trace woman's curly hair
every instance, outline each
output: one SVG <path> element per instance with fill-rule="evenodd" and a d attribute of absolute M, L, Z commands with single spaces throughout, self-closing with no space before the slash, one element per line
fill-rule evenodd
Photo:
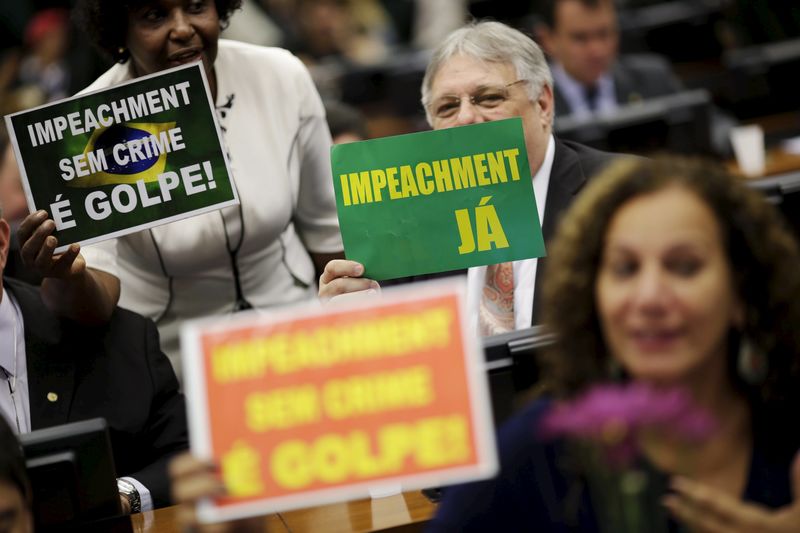
<path fill-rule="evenodd" d="M 129 15 L 131 10 L 146 4 L 149 0 L 78 0 L 73 12 L 73 17 L 78 27 L 84 31 L 91 43 L 102 52 L 116 62 L 124 62 L 128 57 L 126 46 Z M 242 0 L 214 0 L 221 27 L 225 27 L 232 13 L 241 7 Z"/>
<path fill-rule="evenodd" d="M 694 193 L 713 211 L 720 227 L 737 294 L 745 309 L 744 324 L 740 331 L 731 331 L 729 346 L 729 370 L 734 383 L 749 398 L 755 423 L 771 435 L 777 430 L 794 431 L 794 436 L 783 435 L 795 451 L 800 442 L 800 431 L 786 429 L 787 416 L 795 416 L 800 403 L 800 258 L 797 245 L 781 216 L 761 195 L 727 173 L 720 165 L 707 161 L 677 157 L 663 157 L 653 160 L 619 160 L 591 182 L 578 198 L 558 229 L 557 236 L 550 248 L 544 295 L 544 322 L 560 340 L 543 355 L 542 363 L 546 388 L 557 394 L 570 395 L 597 381 L 608 379 L 610 356 L 605 345 L 595 302 L 595 287 L 607 230 L 613 217 L 623 205 L 634 198 L 674 186 L 683 187 Z M 767 356 L 767 377 L 758 385 L 747 385 L 736 370 L 738 347 L 740 338 L 746 338 L 758 352 Z"/>

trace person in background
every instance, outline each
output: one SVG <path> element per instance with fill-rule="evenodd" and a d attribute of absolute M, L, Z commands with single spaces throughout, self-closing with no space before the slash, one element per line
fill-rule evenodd
<path fill-rule="evenodd" d="M 610 524 L 597 523 L 597 510 L 585 488 L 575 496 L 576 480 L 568 465 L 575 462 L 564 441 L 546 442 L 538 438 L 543 418 L 553 409 L 552 398 L 573 398 L 596 384 L 614 380 L 649 385 L 658 390 L 679 387 L 716 419 L 716 430 L 705 442 L 687 442 L 668 433 L 639 434 L 634 442 L 646 465 L 669 478 L 670 494 L 655 495 L 654 503 L 691 531 L 785 533 L 800 531 L 800 426 L 794 422 L 800 405 L 800 276 L 798 247 L 771 204 L 715 164 L 667 157 L 658 161 L 619 161 L 590 184 L 565 217 L 552 246 L 545 293 L 545 323 L 558 339 L 543 362 L 543 386 L 550 391 L 511 419 L 499 432 L 500 473 L 494 479 L 448 488 L 430 531 L 609 531 Z M 644 515 L 657 515 L 660 509 L 643 509 Z"/>
<path fill-rule="evenodd" d="M 31 512 L 32 495 L 26 472 L 25 461 L 19 444 L 14 433 L 4 418 L 0 416 L 0 531 L 10 533 L 31 533 L 33 529 L 33 520 Z"/>
<path fill-rule="evenodd" d="M 619 55 L 619 34 L 616 11 L 613 0 L 544 0 L 541 5 L 541 25 L 538 29 L 538 37 L 550 59 L 555 85 L 554 89 L 556 112 L 558 116 L 573 114 L 586 115 L 598 112 L 612 113 L 621 106 L 650 98 L 672 94 L 683 89 L 680 82 L 665 59 L 656 55 Z"/>
<path fill-rule="evenodd" d="M 613 0 L 541 0 L 540 7 L 541 24 L 536 28 L 537 36 L 550 59 L 554 82 L 555 111 L 557 116 L 575 115 L 585 117 L 597 113 L 612 114 L 623 106 L 652 98 L 674 94 L 685 89 L 666 59 L 656 54 L 619 54 L 619 33 L 616 8 Z M 712 111 L 711 144 L 715 152 L 725 156 L 730 153 L 729 133 L 736 121 L 715 107 Z"/>
<path fill-rule="evenodd" d="M 74 11 L 83 29 L 95 44 L 118 62 L 86 90 L 97 90 L 181 64 L 202 62 L 208 81 L 241 204 L 86 247 L 73 244 L 62 255 L 52 255 L 57 243 L 55 224 L 42 209 L 29 215 L 19 228 L 24 263 L 45 278 L 42 285 L 43 299 L 56 314 L 92 324 L 107 322 L 117 303 L 157 321 L 164 348 L 180 376 L 177 333 L 184 319 L 229 313 L 244 309 L 273 307 L 315 297 L 315 277 L 330 259 L 342 256 L 329 159 L 330 138 L 320 98 L 304 65 L 287 51 L 219 39 L 219 31 L 239 4 L 238 0 L 138 0 L 130 2 L 111 0 L 80 0 Z"/>
<path fill-rule="evenodd" d="M 279 46 L 283 38 L 283 32 L 279 25 L 274 22 L 264 10 L 259 0 L 243 0 L 241 9 L 232 15 L 227 26 L 222 33 L 222 38 L 240 41 L 262 46 Z"/>
<path fill-rule="evenodd" d="M 98 417 L 105 418 L 109 426 L 121 500 L 126 513 L 137 512 L 171 504 L 166 465 L 172 456 L 188 448 L 188 433 L 184 400 L 174 372 L 166 356 L 160 351 L 157 329 L 152 321 L 125 309 L 115 308 L 107 322 L 100 326 L 87 326 L 55 316 L 43 302 L 38 288 L 3 275 L 9 251 L 10 231 L 0 206 L 0 364 L 0 418 L 7 420 L 18 434 L 52 426 Z"/>
<path fill-rule="evenodd" d="M 27 51 L 21 62 L 18 75 L 18 84 L 25 86 L 33 86 L 41 90 L 44 102 L 50 102 L 67 97 L 70 84 L 70 73 L 67 57 L 69 46 L 69 12 L 62 8 L 49 8 L 36 13 L 26 26 L 24 39 Z"/>
<path fill-rule="evenodd" d="M 4 209 L 4 215 L 7 221 L 13 225 L 18 225 L 28 213 L 27 203 L 21 180 L 19 170 L 15 163 L 14 158 L 13 148 L 10 142 L 6 139 L 0 139 L 0 204 Z"/>
<path fill-rule="evenodd" d="M 286 46 L 311 67 L 324 65 L 341 67 L 378 64 L 387 59 L 390 48 L 396 41 L 396 35 L 390 18 L 379 1 L 375 0 L 295 0 L 290 8 L 291 15 L 289 20 L 291 28 L 287 33 Z"/>
<path fill-rule="evenodd" d="M 480 22 L 457 29 L 434 51 L 423 81 L 422 98 L 428 121 L 435 130 L 521 116 L 537 207 L 545 242 L 549 241 L 562 214 L 592 175 L 600 170 L 617 156 L 575 143 L 557 140 L 552 134 L 554 107 L 552 78 L 542 52 L 533 40 L 515 29 L 497 22 Z M 469 269 L 467 296 L 469 319 L 472 326 L 487 335 L 528 327 L 538 322 L 535 310 L 545 259 L 530 259 Z M 352 261 L 337 260 L 328 264 L 320 280 L 319 297 L 324 300 L 347 293 L 380 288 L 376 281 L 361 277 L 364 266 Z"/>
<path fill-rule="evenodd" d="M 336 101 L 326 101 L 325 105 L 326 117 L 332 137 L 333 144 L 340 144 L 365 140 L 369 138 L 365 117 L 361 111 L 354 107 L 344 103 Z"/>

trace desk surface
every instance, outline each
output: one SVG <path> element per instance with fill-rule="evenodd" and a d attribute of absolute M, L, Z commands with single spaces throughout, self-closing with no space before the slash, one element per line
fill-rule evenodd
<path fill-rule="evenodd" d="M 387 532 L 401 533 L 422 531 L 425 524 L 434 514 L 436 506 L 430 502 L 418 491 L 383 498 L 358 500 L 269 515 L 265 517 L 265 531 L 272 533 L 309 533 L 313 532 L 348 533 Z M 177 507 L 169 507 L 150 512 L 131 516 L 132 530 L 137 533 L 179 533 L 177 514 Z"/>
<path fill-rule="evenodd" d="M 800 170 L 800 155 L 787 152 L 779 148 L 767 149 L 765 160 L 765 167 L 763 175 L 752 177 L 752 179 L 758 179 L 766 177 Z M 731 161 L 727 163 L 728 170 L 738 176 L 743 175 L 735 161 Z"/>

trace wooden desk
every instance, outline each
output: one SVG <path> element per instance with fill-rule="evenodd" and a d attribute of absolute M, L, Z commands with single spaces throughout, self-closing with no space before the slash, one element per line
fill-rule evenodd
<path fill-rule="evenodd" d="M 364 499 L 269 515 L 264 518 L 265 531 L 269 533 L 365 533 L 369 532 L 400 533 L 420 532 L 435 512 L 436 505 L 427 500 L 418 490 L 399 495 L 376 499 Z M 180 533 L 177 517 L 177 507 L 169 507 L 150 512 L 137 514 L 131 517 L 132 530 L 136 533 Z"/>
<path fill-rule="evenodd" d="M 436 506 L 417 490 L 399 495 L 375 499 L 367 499 L 280 513 L 291 533 L 309 533 L 313 532 L 348 533 L 384 532 L 401 533 L 421 531 L 435 512 Z"/>
<path fill-rule="evenodd" d="M 132 515 L 130 519 L 133 533 L 183 533 L 179 526 L 178 517 L 178 506 L 172 506 L 148 512 Z M 280 516 L 276 514 L 264 516 L 264 531 L 267 533 L 289 533 Z"/>
<path fill-rule="evenodd" d="M 768 149 L 765 155 L 765 169 L 762 176 L 747 177 L 750 179 L 759 179 L 764 177 L 787 173 L 793 171 L 800 170 L 800 155 L 786 152 L 778 147 L 772 149 Z M 729 171 L 738 176 L 744 176 L 735 161 L 730 161 L 726 164 Z"/>

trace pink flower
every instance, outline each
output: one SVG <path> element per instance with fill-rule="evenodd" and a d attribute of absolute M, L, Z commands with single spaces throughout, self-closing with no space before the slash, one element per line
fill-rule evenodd
<path fill-rule="evenodd" d="M 641 430 L 657 430 L 688 441 L 702 441 L 712 434 L 716 427 L 716 422 L 709 412 L 695 404 L 689 394 L 681 388 L 660 388 L 636 382 L 625 385 L 597 385 L 572 401 L 555 406 L 542 420 L 538 428 L 539 436 L 547 440 L 559 437 L 573 437 L 596 442 L 606 447 L 610 459 L 616 463 L 628 463 L 637 455 L 636 438 Z"/>

